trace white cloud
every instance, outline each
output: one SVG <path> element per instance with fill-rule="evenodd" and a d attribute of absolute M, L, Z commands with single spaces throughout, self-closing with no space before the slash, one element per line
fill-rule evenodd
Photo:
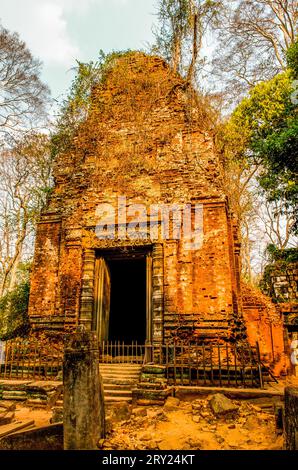
<path fill-rule="evenodd" d="M 55 4 L 61 6 L 64 11 L 69 12 L 83 13 L 89 10 L 89 9 L 92 5 L 93 4 L 101 4 L 103 0 L 47 0 L 51 2 L 49 3 Z"/>
<path fill-rule="evenodd" d="M 99 0 L 26 0 L 21 2 L 18 0 L 11 0 L 8 2 L 5 0 L 0 0 L 1 12 L 1 20 L 3 25 L 11 30 L 17 31 L 21 37 L 27 44 L 33 55 L 41 58 L 46 65 L 63 65 L 67 67 L 74 63 L 74 59 L 79 56 L 79 47 L 70 36 L 67 27 L 67 15 L 73 12 L 81 14 L 87 11 L 93 2 Z"/>
<path fill-rule="evenodd" d="M 68 25 L 71 20 L 71 15 L 82 16 L 87 15 L 90 9 L 93 5 L 104 6 L 105 2 L 109 2 L 117 6 L 123 6 L 135 1 L 143 1 L 141 0 L 20 0 L 0 0 L 0 19 L 3 25 L 12 31 L 17 31 L 28 46 L 35 57 L 39 57 L 44 62 L 45 66 L 63 66 L 67 68 L 74 64 L 75 59 L 80 57 L 80 49 L 74 38 L 69 34 Z"/>
<path fill-rule="evenodd" d="M 43 61 L 49 64 L 68 64 L 73 63 L 73 59 L 79 55 L 79 48 L 71 41 L 67 31 L 67 24 L 63 14 L 63 7 L 53 2 L 42 2 L 35 6 L 35 10 L 36 22 L 34 28 L 27 32 L 27 39 L 28 45 L 32 44 L 31 48 L 34 49 L 35 54 L 41 57 Z"/>
<path fill-rule="evenodd" d="M 100 48 L 106 51 L 141 47 L 141 41 L 151 37 L 151 24 L 150 13 L 156 0 L 0 0 L 0 23 L 11 31 L 17 31 L 35 57 L 43 61 L 42 79 L 51 86 L 53 97 L 60 97 L 69 86 L 73 76 L 69 71 L 75 64 L 75 59 L 86 61 L 96 57 Z"/>

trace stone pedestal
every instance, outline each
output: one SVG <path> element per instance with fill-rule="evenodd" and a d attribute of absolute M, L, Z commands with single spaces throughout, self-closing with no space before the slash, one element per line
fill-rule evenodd
<path fill-rule="evenodd" d="M 97 448 L 97 442 L 104 437 L 104 428 L 105 418 L 103 388 L 101 377 L 99 371 L 99 353 L 98 342 L 95 333 L 91 332 L 78 332 L 69 337 L 65 346 L 65 351 L 63 369 L 64 395 L 64 450 L 91 450 Z"/>
<path fill-rule="evenodd" d="M 298 450 L 298 387 L 286 387 L 285 392 L 285 444 L 286 450 Z"/>

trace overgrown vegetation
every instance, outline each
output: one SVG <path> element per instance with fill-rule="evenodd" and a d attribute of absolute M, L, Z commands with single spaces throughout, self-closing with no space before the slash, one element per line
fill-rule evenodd
<path fill-rule="evenodd" d="M 265 268 L 262 278 L 260 282 L 260 286 L 261 290 L 271 297 L 273 301 L 277 303 L 284 302 L 288 301 L 288 297 L 282 294 L 282 292 L 277 293 L 274 287 L 273 283 L 273 279 L 281 276 L 285 276 L 286 278 L 290 279 L 289 275 L 292 275 L 292 271 L 296 269 L 296 265 L 298 262 L 298 248 L 290 248 L 282 250 L 278 249 L 275 245 L 271 244 L 267 246 L 268 262 Z"/>
<path fill-rule="evenodd" d="M 268 245 L 267 250 L 269 257 L 269 262 L 272 263 L 276 262 L 293 263 L 298 262 L 298 248 L 290 248 L 283 250 L 279 250 L 277 247 L 273 245 Z"/>
<path fill-rule="evenodd" d="M 269 81 L 260 83 L 251 90 L 248 97 L 243 100 L 233 113 L 225 129 L 225 137 L 227 145 L 230 149 L 230 157 L 240 161 L 245 161 L 252 167 L 257 164 L 259 170 L 258 175 L 258 180 L 269 201 L 281 201 L 284 209 L 293 219 L 292 230 L 298 232 L 298 190 L 297 167 L 298 143 L 298 103 L 294 98 L 293 80 L 298 61 L 296 54 L 297 46 L 289 50 L 291 68 L 282 73 L 277 75 Z"/>
<path fill-rule="evenodd" d="M 92 89 L 105 81 L 109 71 L 111 70 L 116 60 L 121 57 L 128 56 L 133 52 L 129 50 L 125 51 L 115 51 L 106 55 L 101 49 L 97 60 L 86 63 L 77 61 L 76 74 L 66 98 L 63 102 L 60 108 L 59 114 L 51 140 L 52 146 L 52 156 L 55 157 L 59 154 L 69 150 L 74 145 L 73 140 L 79 127 L 87 118 L 91 103 Z"/>
<path fill-rule="evenodd" d="M 23 264 L 19 266 L 18 275 L 18 283 L 12 290 L 7 292 L 0 300 L 0 340 L 5 341 L 13 338 L 26 336 L 30 330 L 30 326 L 28 314 L 29 290 L 30 290 L 29 275 L 30 264 Z"/>
<path fill-rule="evenodd" d="M 298 13 L 297 0 L 158 0 L 155 42 L 150 50 L 167 61 L 177 81 L 174 93 L 182 86 L 187 91 L 191 110 L 195 108 L 196 118 L 202 128 L 217 130 L 216 142 L 225 166 L 225 189 L 241 229 L 243 272 L 246 279 L 252 280 L 252 246 L 260 243 L 260 237 L 253 233 L 253 227 L 261 221 L 260 230 L 265 244 L 272 243 L 265 255 L 267 266 L 264 279 L 269 276 L 272 265 L 278 263 L 281 268 L 297 260 L 297 250 L 289 248 L 292 234 L 298 234 L 298 192 L 297 169 L 298 143 L 298 53 L 297 31 Z M 51 190 L 51 174 L 52 162 L 59 154 L 69 152 L 75 147 L 83 159 L 87 151 L 101 156 L 96 162 L 99 188 L 102 178 L 109 178 L 116 187 L 125 187 L 125 174 L 130 171 L 136 174 L 144 170 L 146 163 L 137 158 L 139 152 L 150 156 L 155 143 L 147 141 L 146 128 L 146 113 L 161 97 L 166 84 L 158 82 L 159 77 L 143 77 L 139 97 L 131 94 L 129 70 L 129 59 L 135 52 L 128 50 L 106 54 L 101 51 L 97 60 L 86 63 L 77 62 L 76 74 L 67 97 L 62 104 L 51 138 L 40 132 L 40 127 L 48 127 L 46 108 L 50 92 L 40 79 L 41 65 L 33 56 L 19 36 L 0 26 L 0 311 L 0 330 L 2 338 L 26 333 L 28 325 L 26 314 L 30 279 L 20 279 L 18 274 L 23 261 L 32 255 L 36 222 Z M 110 119 L 109 97 L 103 95 L 102 91 L 108 77 L 124 91 L 119 99 L 126 99 L 126 115 L 118 117 L 124 120 L 128 117 L 138 131 L 139 143 L 130 146 L 119 137 L 115 151 L 120 157 L 121 165 L 110 173 L 103 174 L 104 160 L 111 157 L 95 147 L 94 131 L 100 135 L 100 145 L 104 148 L 106 135 L 102 117 Z M 89 130 L 83 143 L 75 140 L 79 129 L 88 121 Z M 175 129 L 170 125 L 158 137 L 164 142 L 169 141 Z M 222 108 L 231 111 L 231 104 L 240 103 L 230 116 L 221 117 Z M 207 77 L 208 96 L 202 92 L 203 85 L 197 79 Z M 211 38 L 214 48 L 209 57 L 205 57 L 205 49 Z M 191 129 L 193 115 L 190 111 L 188 117 Z"/>
<path fill-rule="evenodd" d="M 46 201 L 51 185 L 51 161 L 48 133 L 40 131 L 49 127 L 47 108 L 49 101 L 49 89 L 41 79 L 41 62 L 33 57 L 27 46 L 16 33 L 12 33 L 0 25 L 0 339 L 8 339 L 14 336 L 26 334 L 29 327 L 27 312 L 29 289 L 29 275 L 21 274 L 24 263 L 33 253 L 35 226 L 41 210 Z"/>

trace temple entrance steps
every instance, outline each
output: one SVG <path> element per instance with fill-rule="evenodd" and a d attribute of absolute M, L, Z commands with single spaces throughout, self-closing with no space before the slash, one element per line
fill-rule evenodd
<path fill-rule="evenodd" d="M 131 403 L 132 399 L 132 389 L 136 387 L 139 381 L 142 367 L 140 364 L 118 363 L 116 364 L 100 363 L 99 366 L 100 373 L 103 380 L 105 403 L 125 401 Z"/>

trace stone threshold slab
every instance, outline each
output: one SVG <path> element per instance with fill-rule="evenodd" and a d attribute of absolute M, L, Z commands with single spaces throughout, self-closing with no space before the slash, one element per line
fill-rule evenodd
<path fill-rule="evenodd" d="M 230 398 L 266 398 L 277 397 L 284 398 L 284 390 L 279 391 L 264 389 L 242 388 L 215 387 L 189 386 L 175 386 L 174 391 L 175 397 L 180 398 L 186 397 L 188 395 L 207 395 L 212 394 L 221 393 L 225 395 Z"/>

